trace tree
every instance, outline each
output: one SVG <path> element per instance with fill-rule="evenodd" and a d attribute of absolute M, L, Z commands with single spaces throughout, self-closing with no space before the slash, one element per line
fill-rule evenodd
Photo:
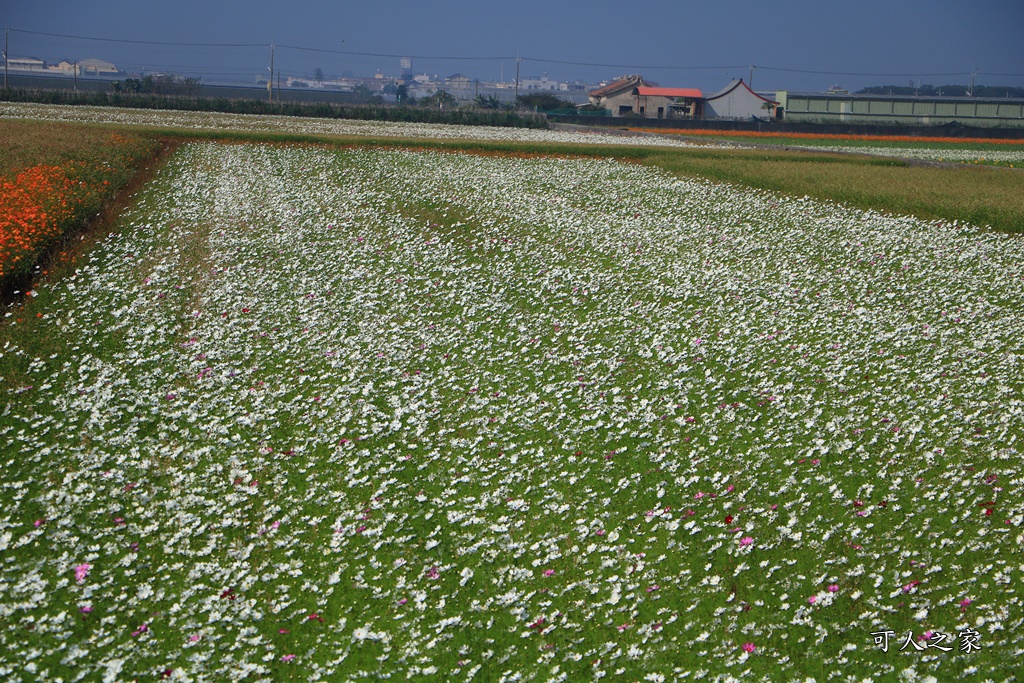
<path fill-rule="evenodd" d="M 486 96 L 478 94 L 474 101 L 474 106 L 483 109 L 499 109 L 503 108 L 503 104 L 497 96 L 492 94 Z"/>
<path fill-rule="evenodd" d="M 364 104 L 383 104 L 383 99 L 381 96 L 376 94 L 364 84 L 359 84 L 353 90 L 353 94 L 357 103 Z"/>
<path fill-rule="evenodd" d="M 419 102 L 420 106 L 431 108 L 436 108 L 440 109 L 457 107 L 457 100 L 444 90 L 438 90 L 435 94 L 423 99 Z"/>
<path fill-rule="evenodd" d="M 317 67 L 314 71 L 314 80 L 318 85 L 322 86 L 324 79 L 324 74 L 321 68 Z"/>
<path fill-rule="evenodd" d="M 520 95 L 517 101 L 520 107 L 528 109 L 532 109 L 540 111 L 547 111 L 559 109 L 575 108 L 575 103 L 566 100 L 562 100 L 555 96 L 549 93 L 535 93 L 527 95 Z"/>
<path fill-rule="evenodd" d="M 395 95 L 397 103 L 400 105 L 414 106 L 418 103 L 415 98 L 409 95 L 408 90 L 408 86 L 405 84 L 400 84 L 395 89 Z"/>

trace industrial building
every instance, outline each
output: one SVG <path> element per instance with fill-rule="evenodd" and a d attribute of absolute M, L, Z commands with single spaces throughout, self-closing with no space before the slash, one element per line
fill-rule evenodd
<path fill-rule="evenodd" d="M 946 125 L 955 123 L 971 127 L 1009 127 L 1024 128 L 1024 98 L 938 97 L 862 95 L 830 92 L 820 93 L 780 91 L 775 95 L 778 102 L 775 119 L 789 122 L 871 124 L 920 126 Z"/>

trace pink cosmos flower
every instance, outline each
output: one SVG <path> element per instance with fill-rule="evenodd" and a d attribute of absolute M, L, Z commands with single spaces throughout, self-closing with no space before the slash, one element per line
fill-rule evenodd
<path fill-rule="evenodd" d="M 828 591 L 832 593 L 838 592 L 839 588 L 840 587 L 836 584 L 832 584 L 828 586 Z"/>
<path fill-rule="evenodd" d="M 294 660 L 296 656 L 295 654 L 286 654 L 281 657 L 281 661 L 287 663 L 288 663 Z"/>
<path fill-rule="evenodd" d="M 751 545 L 754 541 L 753 537 L 747 536 L 742 538 L 741 538 L 739 542 L 741 546 L 746 546 Z"/>
<path fill-rule="evenodd" d="M 85 579 L 92 565 L 88 563 L 83 563 L 78 565 L 74 567 L 75 578 L 78 583 L 82 583 Z"/>
<path fill-rule="evenodd" d="M 750 642 L 742 644 L 742 648 L 745 652 L 750 653 L 754 652 L 756 650 L 756 646 Z"/>
<path fill-rule="evenodd" d="M 556 573 L 555 570 L 551 569 L 547 569 L 543 571 L 543 575 L 546 577 L 550 577 Z"/>
<path fill-rule="evenodd" d="M 817 596 L 813 595 L 809 597 L 808 602 L 813 605 L 817 602 Z"/>

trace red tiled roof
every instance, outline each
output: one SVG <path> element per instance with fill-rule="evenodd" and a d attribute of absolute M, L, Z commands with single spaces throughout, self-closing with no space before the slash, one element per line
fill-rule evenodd
<path fill-rule="evenodd" d="M 694 99 L 702 99 L 702 94 L 699 89 L 691 88 L 675 88 L 653 87 L 644 87 L 642 86 L 637 88 L 638 94 L 642 96 L 653 96 L 670 97 Z"/>

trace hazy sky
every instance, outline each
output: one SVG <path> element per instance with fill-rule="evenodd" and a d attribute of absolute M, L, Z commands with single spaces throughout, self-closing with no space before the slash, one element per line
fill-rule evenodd
<path fill-rule="evenodd" d="M 178 0 L 159 2 L 132 0 L 55 1 L 51 2 L 0 0 L 0 23 L 9 29 L 11 56 L 33 56 L 52 61 L 93 57 L 115 62 L 121 68 L 201 73 L 208 83 L 226 74 L 253 80 L 268 71 L 270 42 L 276 43 L 275 68 L 287 75 L 309 75 L 318 66 L 327 74 L 400 74 L 399 55 L 412 55 L 414 71 L 446 76 L 458 72 L 483 80 L 513 79 L 517 52 L 522 58 L 520 75 L 596 81 L 637 72 L 664 85 L 718 90 L 733 77 L 748 78 L 750 64 L 757 65 L 752 82 L 756 89 L 822 90 L 835 83 L 854 90 L 867 85 L 969 82 L 971 70 L 978 69 L 978 84 L 1024 86 L 1024 3 L 1020 0 L 776 0 L 772 1 L 720 0 L 633 3 L 620 0 L 487 2 L 479 0 L 345 2 L 322 0 Z M 166 46 L 39 36 L 28 31 L 124 40 L 258 45 L 254 47 Z M 382 55 L 337 54 L 333 51 Z"/>

